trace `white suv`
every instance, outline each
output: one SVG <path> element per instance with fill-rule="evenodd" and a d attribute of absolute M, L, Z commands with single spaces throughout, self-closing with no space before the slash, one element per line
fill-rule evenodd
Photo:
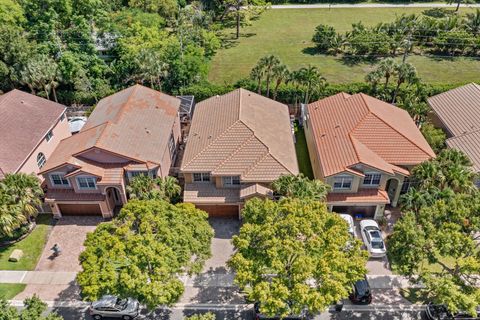
<path fill-rule="evenodd" d="M 380 258 L 384 257 L 386 254 L 386 249 L 385 244 L 382 238 L 382 234 L 380 229 L 376 221 L 372 220 L 362 220 L 360 223 L 361 234 L 364 242 L 371 257 Z"/>

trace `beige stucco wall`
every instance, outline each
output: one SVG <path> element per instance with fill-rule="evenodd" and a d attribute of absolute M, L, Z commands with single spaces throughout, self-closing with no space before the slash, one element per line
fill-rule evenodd
<path fill-rule="evenodd" d="M 311 164 L 315 179 L 324 180 L 324 177 L 320 165 L 320 159 L 313 135 L 313 131 L 311 126 L 311 122 L 308 118 L 304 122 L 304 126 L 303 131 L 304 129 L 306 139 L 309 156 Z M 308 108 L 306 108 L 306 115 L 308 115 Z"/>
<path fill-rule="evenodd" d="M 324 181 L 331 186 L 331 193 L 354 193 L 358 192 L 359 186 L 363 180 L 363 178 L 355 175 L 344 173 L 343 174 L 339 174 L 328 177 Z M 337 177 L 339 176 L 347 176 L 352 177 L 352 186 L 350 190 L 343 189 L 335 190 L 333 188 L 333 184 L 336 176 Z"/>
<path fill-rule="evenodd" d="M 47 161 L 61 140 L 71 136 L 66 116 L 62 121 L 58 120 L 58 121 L 53 127 L 53 136 L 51 140 L 47 142 L 44 136 L 42 139 L 23 164 L 17 172 L 29 173 L 27 174 L 33 173 L 37 175 L 40 170 L 37 164 L 37 157 L 40 152 L 44 153 Z M 40 174 L 38 177 L 43 181 L 43 178 Z M 45 135 L 49 132 L 47 131 Z"/>

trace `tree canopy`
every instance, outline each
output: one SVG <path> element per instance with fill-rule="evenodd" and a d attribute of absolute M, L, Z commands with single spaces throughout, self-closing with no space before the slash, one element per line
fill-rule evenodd
<path fill-rule="evenodd" d="M 360 241 L 354 239 L 348 234 L 346 222 L 335 213 L 328 212 L 325 204 L 316 200 L 284 198 L 277 201 L 254 199 L 247 202 L 242 212 L 244 222 L 238 235 L 232 238 L 236 251 L 228 264 L 236 272 L 235 283 L 246 292 L 248 299 L 260 303 L 261 312 L 267 315 L 284 317 L 289 314 L 298 314 L 306 309 L 311 313 L 322 311 L 332 304 L 348 296 L 354 282 L 365 277 L 367 254 L 361 247 Z"/>
<path fill-rule="evenodd" d="M 207 220 L 207 214 L 190 204 L 183 203 L 175 205 L 159 200 L 131 200 L 122 209 L 117 217 L 110 222 L 100 224 L 94 232 L 88 235 L 85 244 L 85 251 L 79 256 L 83 270 L 77 275 L 77 280 L 82 289 L 82 294 L 86 299 L 94 300 L 107 293 L 125 297 L 133 297 L 150 308 L 162 305 L 171 305 L 179 299 L 184 289 L 183 283 L 177 278 L 181 273 L 190 274 L 200 272 L 206 259 L 210 257 L 210 245 L 213 232 Z"/>
<path fill-rule="evenodd" d="M 35 295 L 33 297 L 25 299 L 24 302 L 25 308 L 19 311 L 16 307 L 10 306 L 6 300 L 0 299 L 0 310 L 2 311 L 0 314 L 0 320 L 62 320 L 63 318 L 54 312 L 50 313 L 46 316 L 41 315 L 47 310 L 47 304 L 42 301 Z"/>
<path fill-rule="evenodd" d="M 473 184 L 474 175 L 467 157 L 460 152 L 452 149 L 446 149 L 439 154 L 437 158 L 425 162 L 414 168 L 412 179 L 415 187 L 410 189 L 401 199 L 404 214 L 394 226 L 394 230 L 388 240 L 388 255 L 393 268 L 402 274 L 409 277 L 413 282 L 420 282 L 425 285 L 425 292 L 435 302 L 445 304 L 453 311 L 460 310 L 469 310 L 472 314 L 480 302 L 480 290 L 477 286 L 477 276 L 480 272 L 480 194 Z"/>
<path fill-rule="evenodd" d="M 40 181 L 34 174 L 30 175 L 23 173 L 18 173 L 14 174 L 6 174 L 3 180 L 0 181 L 0 238 L 7 236 L 11 236 L 16 229 L 28 223 L 32 217 L 35 217 L 38 212 L 38 208 L 41 204 L 41 196 L 43 196 L 43 191 L 40 186 Z"/>
<path fill-rule="evenodd" d="M 308 199 L 323 201 L 325 200 L 327 193 L 330 189 L 329 185 L 326 184 L 319 180 L 311 180 L 307 177 L 302 174 L 296 176 L 292 175 L 283 175 L 273 182 L 272 185 L 274 192 L 281 196 L 286 197 Z"/>
<path fill-rule="evenodd" d="M 138 175 L 131 180 L 126 189 L 131 199 L 148 200 L 165 200 L 171 202 L 178 199 L 181 192 L 181 189 L 176 178 L 170 176 L 153 178 L 147 175 Z"/>

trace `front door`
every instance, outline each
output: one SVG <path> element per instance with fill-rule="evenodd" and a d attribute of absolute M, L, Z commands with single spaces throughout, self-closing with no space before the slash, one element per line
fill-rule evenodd
<path fill-rule="evenodd" d="M 387 183 L 386 188 L 389 198 L 390 203 L 391 205 L 393 201 L 394 203 L 394 199 L 398 188 L 398 180 L 394 179 L 389 179 Z"/>

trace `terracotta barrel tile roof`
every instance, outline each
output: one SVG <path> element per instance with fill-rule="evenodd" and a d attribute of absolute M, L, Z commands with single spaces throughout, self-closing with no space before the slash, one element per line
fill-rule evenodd
<path fill-rule="evenodd" d="M 185 172 L 210 172 L 214 174 L 231 174 L 240 175 L 242 180 L 267 181 L 272 181 L 282 174 L 298 174 L 298 167 L 290 124 L 289 112 L 287 106 L 244 89 L 238 89 L 222 96 L 213 97 L 197 104 L 195 110 L 182 164 L 181 170 Z"/>
<path fill-rule="evenodd" d="M 408 175 L 408 171 L 399 166 L 406 165 L 415 165 L 435 156 L 433 151 L 424 138 L 407 112 L 394 106 L 364 94 L 349 95 L 345 93 L 341 93 L 312 103 L 307 106 L 315 142 L 320 158 L 320 168 L 324 176 L 327 177 L 344 171 L 357 164 L 361 163 L 391 174 L 396 172 Z"/>
<path fill-rule="evenodd" d="M 66 109 L 65 106 L 43 98 L 15 89 L 0 96 L 0 168 L 3 173 L 16 172 L 21 166 L 35 148 L 44 138 L 50 129 L 52 129 Z M 2 174 L 0 171 L 0 179 Z"/>

